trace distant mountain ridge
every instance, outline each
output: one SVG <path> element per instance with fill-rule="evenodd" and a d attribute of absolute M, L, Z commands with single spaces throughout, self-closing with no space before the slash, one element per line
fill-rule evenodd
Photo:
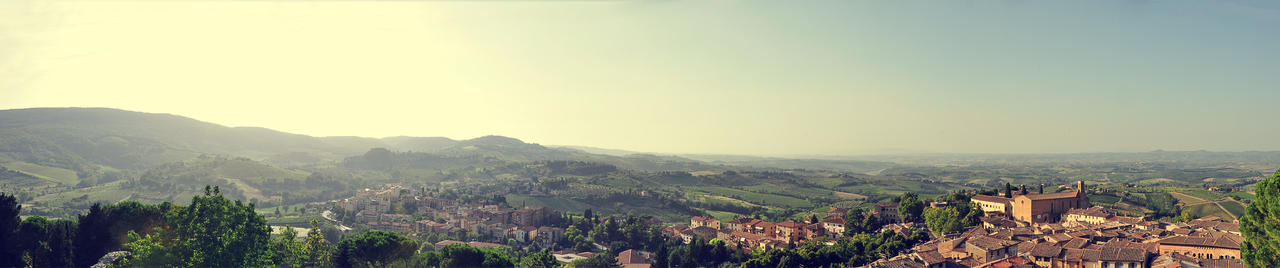
<path fill-rule="evenodd" d="M 99 165 L 119 169 L 134 169 L 190 159 L 203 154 L 216 154 L 259 159 L 275 164 L 302 164 L 323 161 L 342 161 L 348 157 L 362 155 L 374 148 L 384 148 L 392 151 L 435 154 L 446 157 L 477 156 L 516 162 L 546 160 L 569 160 L 605 163 L 633 169 L 658 170 L 672 168 L 699 168 L 695 160 L 645 157 L 622 157 L 554 149 L 504 136 L 486 136 L 465 140 L 457 140 L 441 137 L 403 137 L 372 138 L 346 136 L 316 137 L 282 132 L 260 127 L 228 127 L 176 115 L 137 112 L 106 108 L 32 108 L 28 109 L 0 110 L 0 162 L 19 161 L 76 170 L 97 169 Z"/>

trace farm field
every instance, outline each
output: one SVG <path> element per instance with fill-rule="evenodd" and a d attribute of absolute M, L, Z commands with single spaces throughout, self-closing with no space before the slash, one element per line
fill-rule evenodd
<path fill-rule="evenodd" d="M 770 194 L 753 192 L 718 186 L 696 186 L 689 189 L 710 194 L 728 197 L 742 200 L 747 202 L 756 203 L 762 203 L 766 205 L 782 206 L 787 207 L 810 207 L 814 205 L 808 201 L 792 197 Z"/>
<path fill-rule="evenodd" d="M 67 185 L 76 185 L 81 181 L 75 171 L 54 167 L 49 167 L 18 161 L 10 162 L 0 163 L 0 166 L 4 166 L 6 168 L 19 171 L 35 177 Z"/>
<path fill-rule="evenodd" d="M 1243 204 L 1235 201 L 1223 201 L 1217 203 L 1220 205 L 1237 218 L 1243 216 L 1245 212 L 1245 208 Z"/>

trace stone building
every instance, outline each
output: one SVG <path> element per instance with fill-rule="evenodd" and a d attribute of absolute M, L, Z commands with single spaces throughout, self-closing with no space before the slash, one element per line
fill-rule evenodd
<path fill-rule="evenodd" d="M 1030 223 L 1041 223 L 1056 222 L 1060 220 L 1060 216 L 1067 211 L 1074 208 L 1086 208 L 1090 207 L 1089 199 L 1085 193 L 1083 181 L 1078 181 L 1077 186 L 1077 191 L 1071 192 L 1050 193 L 1044 194 L 1031 194 L 1015 196 L 1012 203 L 1012 216 L 1018 221 Z"/>

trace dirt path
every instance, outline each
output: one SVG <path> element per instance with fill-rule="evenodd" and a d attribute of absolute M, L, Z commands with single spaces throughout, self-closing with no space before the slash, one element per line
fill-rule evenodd
<path fill-rule="evenodd" d="M 1177 195 L 1189 199 L 1200 200 L 1196 202 L 1188 202 L 1183 204 L 1183 207 L 1187 207 L 1206 204 L 1212 204 L 1220 208 L 1226 215 L 1230 216 L 1233 220 L 1238 218 L 1239 216 L 1235 215 L 1229 210 L 1220 204 L 1220 202 L 1227 201 L 1234 201 L 1228 197 L 1224 197 L 1220 199 L 1216 200 L 1209 200 L 1191 195 L 1178 192 L 1168 192 L 1172 195 Z"/>
<path fill-rule="evenodd" d="M 1220 202 L 1214 202 L 1214 204 L 1220 208 L 1224 213 L 1232 217 L 1233 221 L 1234 220 L 1238 219 L 1238 217 L 1232 213 L 1220 204 Z"/>

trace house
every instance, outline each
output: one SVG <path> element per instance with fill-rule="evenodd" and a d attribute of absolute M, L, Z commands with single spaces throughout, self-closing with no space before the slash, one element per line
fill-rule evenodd
<path fill-rule="evenodd" d="M 710 217 L 693 216 L 690 221 L 690 227 L 693 228 L 704 226 L 709 227 L 716 229 L 720 229 L 721 225 L 720 221 Z"/>
<path fill-rule="evenodd" d="M 982 195 L 976 195 L 969 200 L 985 212 L 998 212 L 1006 215 L 1012 213 L 1012 199 L 998 196 Z"/>
<path fill-rule="evenodd" d="M 1139 248 L 1126 248 L 1104 247 L 1100 250 L 1099 259 L 1101 263 L 1100 267 L 1118 267 L 1147 268 L 1147 252 Z"/>
<path fill-rule="evenodd" d="M 1092 207 L 1088 208 L 1074 208 L 1070 209 L 1065 213 L 1063 215 L 1063 221 L 1068 222 L 1072 222 L 1094 224 L 1101 224 L 1107 221 L 1112 215 L 1103 211 L 1101 207 Z"/>
<path fill-rule="evenodd" d="M 802 229 L 803 233 L 802 237 L 807 240 L 810 239 L 814 239 L 818 237 L 827 235 L 826 230 L 822 223 L 814 223 L 812 224 L 804 225 Z"/>
<path fill-rule="evenodd" d="M 734 219 L 727 222 L 726 223 L 728 229 L 736 231 L 750 232 L 746 227 L 745 229 L 746 224 L 750 222 L 755 219 L 753 219 L 740 216 Z"/>
<path fill-rule="evenodd" d="M 1017 242 L 984 236 L 977 236 L 965 240 L 965 250 L 974 257 L 978 262 L 983 263 L 997 260 L 1017 255 Z"/>
<path fill-rule="evenodd" d="M 553 245 L 564 237 L 565 230 L 563 228 L 543 226 L 537 228 L 531 235 L 531 240 L 540 247 L 547 248 Z"/>
<path fill-rule="evenodd" d="M 536 232 L 537 228 L 532 226 L 523 226 L 525 227 L 520 227 L 515 230 L 514 234 L 517 241 L 523 243 L 527 243 L 532 240 L 529 238 Z"/>
<path fill-rule="evenodd" d="M 1165 238 L 1157 241 L 1159 254 L 1164 255 L 1176 253 L 1202 259 L 1241 259 L 1240 245 L 1243 241 L 1243 237 L 1228 233 L 1216 233 L 1209 236 L 1200 237 L 1186 236 L 1177 236 Z"/>
<path fill-rule="evenodd" d="M 776 224 L 776 237 L 783 240 L 788 241 L 796 241 L 800 240 L 799 238 L 803 236 L 803 230 L 804 224 L 799 223 L 791 221 L 787 221 Z"/>
<path fill-rule="evenodd" d="M 619 253 L 617 257 L 617 264 L 618 264 L 625 268 L 647 268 L 651 267 L 651 263 L 649 255 L 633 249 L 629 249 Z"/>
<path fill-rule="evenodd" d="M 882 202 L 876 204 L 874 213 L 879 217 L 879 219 L 885 222 L 900 222 L 901 220 L 898 214 L 898 202 Z"/>
<path fill-rule="evenodd" d="M 1059 258 L 1064 248 L 1045 243 L 1039 243 L 1041 244 L 1036 244 L 1029 250 L 1028 255 L 1033 259 L 1031 259 L 1036 265 L 1044 267 L 1052 267 L 1052 262 Z"/>
<path fill-rule="evenodd" d="M 831 216 L 824 218 L 821 222 L 822 226 L 830 236 L 839 236 L 845 232 L 845 222 L 842 216 Z"/>

